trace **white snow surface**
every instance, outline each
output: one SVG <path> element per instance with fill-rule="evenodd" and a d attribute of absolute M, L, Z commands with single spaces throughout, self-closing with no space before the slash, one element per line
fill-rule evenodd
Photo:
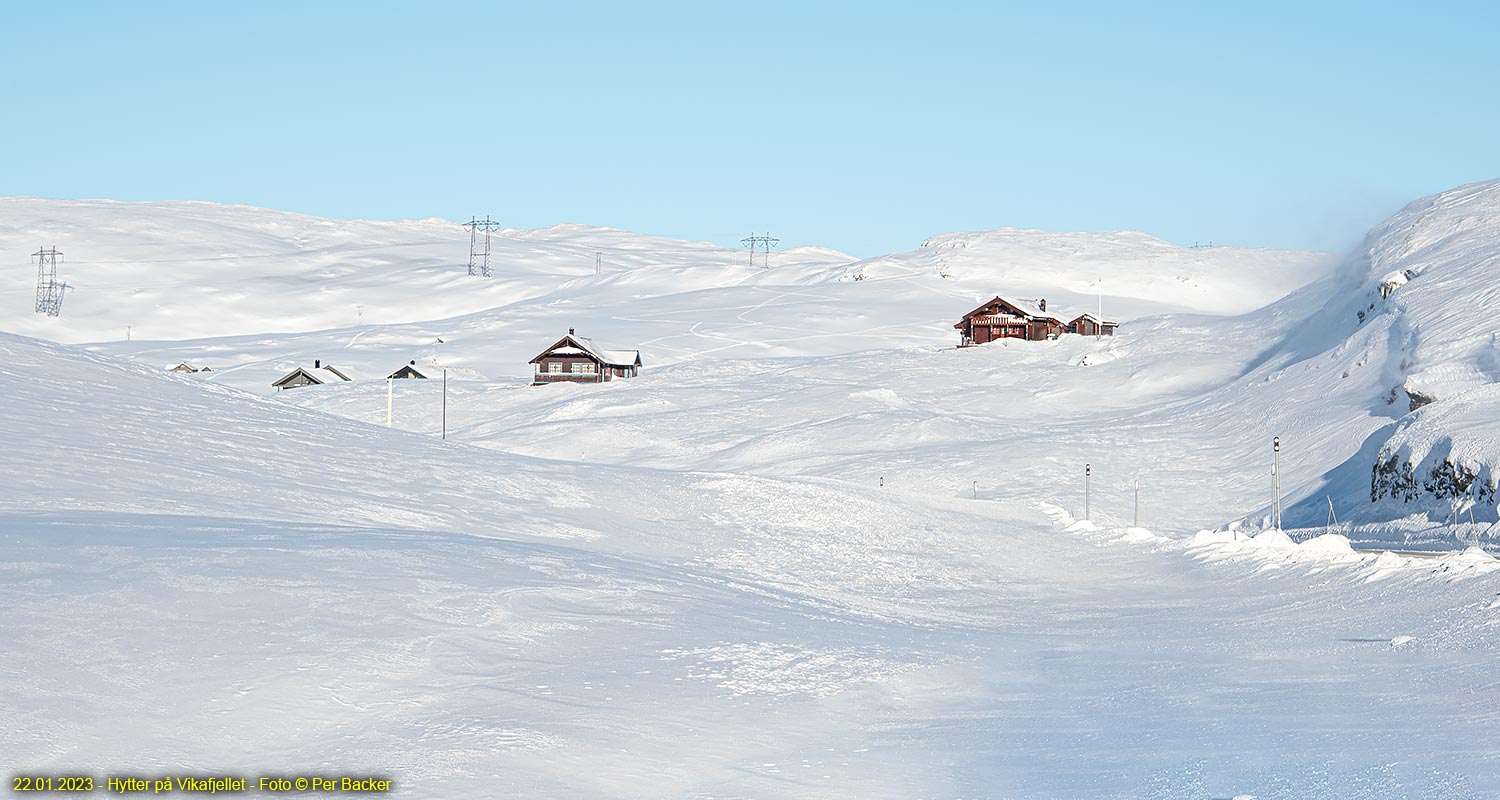
<path fill-rule="evenodd" d="M 1369 502 L 1371 468 L 1388 444 L 1416 462 L 1454 455 L 1482 469 L 1495 462 L 1484 425 L 1497 417 L 1482 370 L 1448 383 L 1415 415 L 1391 391 L 1444 364 L 1482 363 L 1482 352 L 1405 335 L 1440 326 L 1463 281 L 1492 276 L 1471 259 L 1500 228 L 1500 213 L 1453 223 L 1452 207 L 1483 209 L 1500 184 L 1483 184 L 1411 206 L 1340 267 L 1319 254 L 1171 246 L 1140 234 L 953 233 L 912 252 L 864 261 L 803 247 L 751 268 L 724 249 L 579 226 L 504 233 L 493 280 L 464 275 L 468 236 L 449 222 L 347 223 L 213 204 L 0 200 L 0 240 L 11 253 L 54 242 L 78 262 L 62 318 L 31 316 L 29 279 L 6 286 L 0 326 L 72 344 L 0 333 L 1 527 L 0 732 L 6 763 L 27 772 L 391 775 L 400 797 L 684 797 L 1478 798 L 1500 794 L 1500 756 L 1489 744 L 1500 628 L 1500 563 L 1477 549 L 1423 558 L 1350 546 L 1453 547 L 1454 531 L 1422 503 Z M 1121 335 L 953 349 L 957 317 L 994 294 L 1047 297 L 1050 311 L 1092 311 L 1099 288 Z M 641 349 L 643 375 L 600 385 L 527 386 L 528 359 L 572 328 L 616 348 Z M 353 371 L 356 381 L 270 393 L 269 382 L 316 358 Z M 1270 437 L 1280 435 L 1288 530 L 1265 530 Z M 130 292 L 101 278 L 108 250 L 130 282 L 187 281 L 183 293 Z M 370 381 L 409 361 L 450 370 L 448 381 Z M 1385 244 L 1395 230 L 1425 246 L 1399 257 Z M 215 371 L 181 376 L 160 368 L 184 360 Z M 1346 524 L 1324 528 L 1330 500 Z M 1093 473 L 1085 516 L 1082 464 Z"/>

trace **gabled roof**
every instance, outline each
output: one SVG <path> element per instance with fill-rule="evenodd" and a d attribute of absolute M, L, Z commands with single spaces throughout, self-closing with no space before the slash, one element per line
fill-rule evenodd
<path fill-rule="evenodd" d="M 1036 304 L 1029 301 L 1018 301 L 998 295 L 972 311 L 964 315 L 965 319 L 975 316 L 986 315 L 987 308 L 997 302 L 1005 303 L 1028 317 L 1042 319 L 1048 319 L 1064 324 L 1068 322 L 1055 313 L 1048 311 L 1042 311 Z"/>
<path fill-rule="evenodd" d="M 426 370 L 435 372 L 441 368 L 425 367 L 418 368 L 413 361 L 403 365 L 386 377 L 389 379 L 396 378 L 406 372 L 409 372 L 415 378 L 427 379 L 429 376 L 422 371 Z"/>
<path fill-rule="evenodd" d="M 591 339 L 569 333 L 527 363 L 536 363 L 550 355 L 586 355 L 603 365 L 617 367 L 642 366 L 638 350 L 608 350 L 596 346 Z"/>
<path fill-rule="evenodd" d="M 352 380 L 348 375 L 329 365 L 323 365 L 319 368 L 307 369 L 299 366 L 279 379 L 272 384 L 273 388 L 281 388 L 300 374 L 314 384 L 322 384 L 340 381 L 348 381 Z"/>
<path fill-rule="evenodd" d="M 166 370 L 171 372 L 186 373 L 195 373 L 200 371 L 200 370 L 192 366 L 187 362 L 184 361 L 177 364 L 165 367 Z"/>
<path fill-rule="evenodd" d="M 1074 325 L 1082 319 L 1086 318 L 1102 325 L 1107 326 L 1111 325 L 1118 326 L 1119 322 L 1106 319 L 1102 320 L 1093 313 L 1085 312 L 1072 320 L 1067 324 Z"/>
<path fill-rule="evenodd" d="M 272 383 L 273 388 L 279 388 L 285 386 L 300 375 L 312 384 L 321 384 L 325 382 L 310 371 L 299 366 L 276 381 Z"/>

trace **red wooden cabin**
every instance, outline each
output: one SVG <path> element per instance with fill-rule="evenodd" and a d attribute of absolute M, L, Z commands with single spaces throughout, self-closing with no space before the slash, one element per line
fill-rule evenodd
<path fill-rule="evenodd" d="M 1067 324 L 1067 332 L 1091 336 L 1104 335 L 1113 336 L 1118 326 L 1118 322 L 1105 319 L 1102 320 L 1093 314 L 1084 313 Z"/>
<path fill-rule="evenodd" d="M 997 296 L 967 314 L 953 326 L 961 332 L 961 346 L 979 345 L 1005 338 L 1017 338 L 1036 341 L 1056 338 L 1067 329 L 1067 324 L 1061 317 L 1047 311 L 1045 298 L 1035 302 L 1012 300 Z"/>
<path fill-rule="evenodd" d="M 533 385 L 562 382 L 605 382 L 615 378 L 634 377 L 642 364 L 638 350 L 609 350 L 598 347 L 589 339 L 575 335 L 574 329 L 570 328 L 567 334 L 529 362 L 534 365 Z"/>

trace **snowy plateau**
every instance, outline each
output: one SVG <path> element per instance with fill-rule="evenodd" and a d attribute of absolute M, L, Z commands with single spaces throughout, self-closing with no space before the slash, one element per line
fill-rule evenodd
<path fill-rule="evenodd" d="M 16 775 L 353 775 L 391 778 L 394 797 L 435 798 L 1484 798 L 1500 797 L 1500 574 L 1495 559 L 1500 446 L 1500 180 L 1421 199 L 1392 215 L 1348 255 L 1173 245 L 1141 233 L 1057 233 L 1011 229 L 938 235 L 911 251 L 862 260 L 820 247 L 787 247 L 749 264 L 744 251 L 575 224 L 495 234 L 490 279 L 467 275 L 468 233 L 450 221 L 350 222 L 210 203 L 0 199 L 0 542 L 0 762 Z M 1047 299 L 1051 309 L 1120 320 L 1119 335 L 957 347 L 959 317 L 995 295 Z M 532 385 L 529 360 L 572 328 L 607 347 L 641 350 L 641 375 L 599 384 Z M 57 245 L 61 315 L 34 314 L 37 248 Z M 317 359 L 354 379 L 275 392 L 272 381 Z M 1280 437 L 1282 526 L 1272 527 L 1272 437 Z M 383 380 L 408 362 L 448 380 Z M 212 371 L 172 374 L 180 361 Z"/>

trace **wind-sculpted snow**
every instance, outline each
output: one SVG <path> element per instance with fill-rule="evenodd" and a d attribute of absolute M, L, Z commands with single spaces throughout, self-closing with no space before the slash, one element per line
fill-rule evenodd
<path fill-rule="evenodd" d="M 1180 247 L 1140 232 L 1068 233 L 1004 228 L 992 231 L 943 234 L 929 238 L 918 250 L 866 260 L 841 269 L 840 276 L 850 280 L 868 280 L 902 274 L 911 270 L 937 275 L 954 285 L 993 296 L 996 286 L 1021 297 L 1047 297 L 1054 308 L 1070 309 L 1069 314 L 1095 310 L 1095 298 L 1102 293 L 1110 300 L 1104 314 L 1112 318 L 1121 304 L 1130 309 L 1144 300 L 1162 310 L 1191 310 L 1216 313 L 1243 313 L 1259 308 L 1312 281 L 1334 263 L 1331 254 L 1221 246 Z"/>
<path fill-rule="evenodd" d="M 450 264 L 417 281 L 406 317 L 332 323 L 299 298 L 282 317 L 256 306 L 327 266 L 315 259 L 266 270 L 240 311 L 200 306 L 184 331 L 262 324 L 242 336 L 68 346 L 0 333 L 0 538 L 1 735 L 6 762 L 23 771 L 380 774 L 395 778 L 397 797 L 714 797 L 1475 798 L 1500 794 L 1500 757 L 1489 745 L 1500 633 L 1500 564 L 1477 548 L 1430 559 L 1353 548 L 1397 541 L 1436 545 L 1453 527 L 1433 521 L 1412 536 L 1348 521 L 1370 507 L 1371 463 L 1394 454 L 1419 476 L 1452 462 L 1452 486 L 1487 472 L 1492 399 L 1483 385 L 1444 395 L 1409 417 L 1400 353 L 1422 353 L 1426 309 L 1402 297 L 1451 265 L 1436 262 L 1394 288 L 1351 262 L 1341 277 L 1320 278 L 1309 257 L 1210 249 L 1183 253 L 1137 234 L 1052 241 L 1084 249 L 1071 273 L 1061 250 L 1026 275 L 992 258 L 904 256 L 869 262 L 858 281 L 836 254 L 804 249 L 769 270 L 706 265 L 715 249 L 575 226 L 506 233 L 516 276 L 447 286 Z M 994 281 L 1056 281 L 1058 303 L 1088 305 L 1084 272 L 1114 262 L 1149 290 L 1105 298 L 1128 322 L 1119 336 L 953 348 L 952 322 Z M 642 376 L 605 385 L 526 387 L 526 360 L 572 324 L 608 346 L 642 348 Z M 257 219 L 240 250 L 287 238 L 272 225 L 313 224 L 317 240 L 374 237 L 380 227 L 204 206 L 200 242 L 233 219 Z M 352 371 L 356 381 L 269 394 L 270 380 L 317 357 Z M 1282 483 L 1295 531 L 1264 530 L 1272 436 L 1282 438 Z M 170 231 L 155 215 L 191 220 L 196 204 L 126 208 L 119 241 Z M 83 334 L 154 306 L 138 297 L 101 316 L 24 321 Z M 1047 239 L 1004 232 L 936 238 L 926 250 L 983 253 L 990 245 Z M 445 440 L 441 381 L 379 381 L 407 359 L 449 368 Z M 398 296 L 392 237 L 365 288 Z M 1277 303 L 1235 316 L 1158 313 L 1182 306 L 1226 312 L 1295 289 Z M 595 247 L 617 247 L 627 267 L 592 275 Z M 170 375 L 161 366 L 184 359 L 214 366 L 214 373 Z M 1169 274 L 1197 263 L 1203 275 L 1167 292 Z M 1244 266 L 1265 256 L 1269 278 L 1246 279 Z M 1386 495 L 1376 523 L 1407 511 Z"/>
<path fill-rule="evenodd" d="M 1256 526 L 1268 524 L 1270 441 L 1283 440 L 1282 484 L 1290 526 L 1317 530 L 1336 515 L 1361 546 L 1456 547 L 1476 532 L 1456 529 L 1449 486 L 1474 486 L 1473 523 L 1485 529 L 1498 518 L 1488 480 L 1443 472 L 1444 456 L 1404 471 L 1380 450 L 1397 423 L 1416 406 L 1489 384 L 1496 350 L 1486 324 L 1495 295 L 1498 184 L 1480 184 L 1414 204 L 1378 228 L 1341 270 L 1257 311 L 1232 317 L 1177 314 L 1133 319 L 1113 338 L 1068 337 L 1049 343 L 1012 342 L 953 350 L 951 323 L 968 305 L 959 281 L 933 276 L 921 262 L 891 257 L 857 281 L 713 290 L 632 302 L 625 314 L 567 312 L 558 319 L 581 316 L 644 351 L 650 363 L 643 377 L 624 385 L 530 389 L 508 382 L 456 384 L 448 412 L 452 428 L 463 441 L 540 458 L 821 477 L 907 487 L 944 495 L 1078 503 L 1081 464 L 1092 463 L 1103 512 L 1123 523 L 1133 517 L 1136 480 L 1160 521 L 1183 534 L 1237 520 Z M 463 365 L 522 365 L 529 356 L 518 344 L 545 340 L 542 316 L 515 309 L 503 329 L 478 317 L 451 359 Z M 1079 276 L 1042 259 L 1025 270 L 1010 260 L 975 257 L 987 247 L 1046 240 L 1026 232 L 938 237 L 928 249 L 964 251 L 974 269 L 986 263 L 1011 280 L 1068 285 Z M 383 386 L 321 388 L 284 399 L 374 422 L 384 421 Z M 1156 260 L 1131 258 L 1132 247 L 1170 252 L 1170 245 L 1123 234 L 1079 255 L 1079 263 L 1118 257 L 1118 280 L 1156 281 Z M 436 432 L 440 398 L 435 386 L 402 386 L 396 394 L 399 427 Z M 271 341 L 254 346 L 397 360 L 397 351 L 351 334 L 347 348 L 330 336 L 307 342 Z M 1482 453 L 1484 441 L 1458 431 L 1471 472 L 1491 476 L 1500 454 Z M 1500 414 L 1483 391 L 1464 400 L 1476 427 Z M 1440 440 L 1449 414 L 1411 423 L 1424 439 Z M 1202 266 L 1209 282 L 1236 273 L 1231 259 Z M 164 363 L 180 351 L 152 346 L 150 359 Z M 431 326 L 401 341 L 418 342 L 444 331 Z M 1210 295 L 1251 296 L 1220 282 Z M 236 382 L 249 365 L 212 380 Z M 1402 503 L 1381 501 L 1399 483 Z M 1001 279 L 979 270 L 976 280 L 992 286 Z M 236 343 L 219 343 L 227 351 L 254 352 Z"/>
<path fill-rule="evenodd" d="M 1382 314 L 1393 316 L 1399 325 L 1391 344 L 1403 379 L 1400 387 L 1415 406 L 1500 380 L 1500 332 L 1492 323 L 1500 309 L 1500 180 L 1462 187 L 1412 203 L 1373 230 L 1350 267 L 1361 272 L 1359 286 L 1368 302 L 1356 312 L 1361 319 Z"/>
<path fill-rule="evenodd" d="M 0 329 L 67 342 L 182 339 L 312 331 L 440 320 L 540 297 L 568 283 L 631 295 L 764 281 L 769 271 L 748 265 L 745 254 L 719 246 L 578 225 L 561 225 L 539 230 L 500 229 L 491 240 L 492 280 L 468 277 L 469 233 L 456 223 L 438 219 L 387 222 L 333 220 L 264 209 L 197 202 L 133 202 L 0 197 Z M 63 254 L 58 277 L 69 285 L 58 319 L 31 313 L 36 274 L 27 255 L 54 244 Z M 853 261 L 852 257 L 823 248 L 803 247 L 772 256 L 785 278 Z"/>
<path fill-rule="evenodd" d="M 1370 232 L 1362 248 L 1346 263 L 1337 292 L 1310 327 L 1310 339 L 1327 341 L 1348 336 L 1333 352 L 1360 353 L 1359 365 L 1381 363 L 1389 416 L 1400 421 L 1387 426 L 1331 477 L 1330 486 L 1351 497 L 1363 483 L 1368 503 L 1353 505 L 1351 517 L 1383 529 L 1385 538 L 1426 546 L 1435 541 L 1495 541 L 1496 492 L 1500 450 L 1489 431 L 1500 418 L 1500 346 L 1493 320 L 1500 311 L 1500 180 L 1462 187 L 1414 202 Z M 1315 501 L 1302 519 L 1320 514 Z M 1345 335 L 1339 327 L 1356 328 Z"/>
<path fill-rule="evenodd" d="M 1340 556 L 1287 560 L 1268 572 L 1271 555 L 1189 559 L 1175 538 L 1068 523 L 1067 514 L 986 499 L 935 498 L 894 486 L 541 461 L 334 417 L 34 340 L 0 336 L 0 422 L 11 435 L 0 464 L 11 479 L 0 487 L 1 614 L 0 723 L 9 762 L 27 770 L 376 773 L 394 777 L 398 796 L 662 797 L 1199 796 L 1340 797 L 1478 797 L 1500 789 L 1500 764 L 1485 746 L 1500 586 L 1489 572 Z"/>

